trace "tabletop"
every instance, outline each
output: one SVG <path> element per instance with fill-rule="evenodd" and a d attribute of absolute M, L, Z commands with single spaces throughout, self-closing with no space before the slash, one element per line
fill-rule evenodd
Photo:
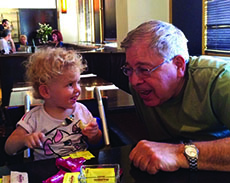
<path fill-rule="evenodd" d="M 133 166 L 128 157 L 129 154 L 133 146 L 132 145 L 128 145 L 124 146 L 109 148 L 109 147 L 99 150 L 91 151 L 95 158 L 86 161 L 84 164 L 107 164 L 116 163 L 120 164 L 120 167 L 123 172 L 120 178 L 120 183 L 193 183 L 220 183 L 230 182 L 230 172 L 205 171 L 200 171 L 192 172 L 187 169 L 180 169 L 174 172 L 160 172 L 155 175 L 151 175 L 145 172 L 143 172 Z M 29 177 L 29 182 L 34 183 L 40 183 L 50 177 L 54 175 L 59 171 L 55 165 L 55 159 L 48 159 L 46 160 L 36 161 L 22 164 L 0 167 L 0 175 L 7 175 L 11 171 L 16 171 L 27 172 Z"/>
<path fill-rule="evenodd" d="M 94 94 L 93 90 L 95 86 L 99 87 L 101 94 L 102 98 L 104 96 L 108 97 L 108 109 L 125 108 L 134 106 L 133 100 L 131 95 L 115 86 L 113 83 L 106 81 L 103 79 L 93 74 L 89 74 L 85 75 L 81 75 L 80 85 L 81 87 L 81 93 L 78 99 L 79 100 L 83 100 L 90 99 L 94 98 Z M 27 93 L 30 97 L 31 103 L 31 105 L 43 104 L 43 101 L 38 99 L 34 99 L 32 95 L 32 88 L 29 83 L 18 83 L 12 90 L 10 98 L 10 102 L 9 106 L 13 106 L 24 105 L 24 97 Z"/>

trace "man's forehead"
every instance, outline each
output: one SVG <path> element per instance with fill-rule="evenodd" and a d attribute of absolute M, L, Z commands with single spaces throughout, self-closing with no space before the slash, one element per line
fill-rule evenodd
<path fill-rule="evenodd" d="M 157 57 L 159 56 L 156 51 L 152 48 L 150 48 L 146 45 L 141 45 L 137 46 L 134 46 L 126 49 L 126 58 L 127 60 L 136 58 L 137 59 L 141 60 L 152 57 L 153 58 Z"/>
<path fill-rule="evenodd" d="M 147 47 L 142 47 L 140 46 L 139 48 L 131 47 L 131 49 L 127 49 L 126 52 L 126 64 L 133 67 L 136 66 L 141 65 L 152 66 L 161 63 L 164 58 L 161 57 L 155 50 L 155 49 Z"/>

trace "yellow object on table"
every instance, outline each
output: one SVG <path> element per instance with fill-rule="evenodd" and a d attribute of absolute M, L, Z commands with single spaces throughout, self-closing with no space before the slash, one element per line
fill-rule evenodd
<path fill-rule="evenodd" d="M 79 182 L 82 183 L 115 183 L 119 182 L 120 174 L 120 168 L 119 164 L 98 164 L 96 165 L 82 165 L 81 168 L 79 178 Z"/>
<path fill-rule="evenodd" d="M 65 173 L 63 181 L 63 183 L 78 183 L 78 177 L 80 173 L 81 172 L 73 172 L 69 173 Z"/>
<path fill-rule="evenodd" d="M 10 175 L 6 175 L 2 176 L 2 182 L 5 183 L 10 183 Z"/>
<path fill-rule="evenodd" d="M 85 171 L 86 177 L 102 177 L 107 176 L 112 177 L 110 176 L 115 176 L 114 168 L 86 168 Z"/>
<path fill-rule="evenodd" d="M 73 158 L 73 159 L 82 157 L 86 159 L 87 160 L 92 159 L 90 158 L 95 158 L 95 156 L 88 151 L 78 151 L 69 155 L 71 156 L 69 157 Z"/>
<path fill-rule="evenodd" d="M 79 126 L 81 130 L 82 130 L 87 127 L 87 123 L 86 125 L 81 119 L 79 122 Z"/>
<path fill-rule="evenodd" d="M 87 183 L 94 183 L 99 182 L 113 183 L 117 182 L 115 180 L 115 175 L 114 168 L 86 168 L 85 170 L 85 174 L 87 179 Z"/>

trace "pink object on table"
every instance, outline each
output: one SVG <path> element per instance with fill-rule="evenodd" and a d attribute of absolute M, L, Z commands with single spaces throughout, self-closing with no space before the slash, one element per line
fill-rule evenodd
<path fill-rule="evenodd" d="M 41 182 L 43 183 L 62 183 L 64 178 L 64 176 L 66 172 L 64 170 L 60 170 L 59 172 L 51 177 L 50 177 L 44 181 Z"/>
<path fill-rule="evenodd" d="M 62 169 L 63 169 L 63 168 L 68 170 L 72 172 L 79 172 L 80 170 L 80 168 L 82 165 L 86 160 L 86 159 L 82 157 L 78 158 L 71 159 L 73 158 L 70 157 L 66 159 L 61 158 L 57 158 L 56 160 L 56 164 L 57 168 Z"/>
<path fill-rule="evenodd" d="M 60 170 L 58 173 L 44 181 L 41 183 L 62 183 L 64 178 L 65 173 L 69 170 L 71 172 L 79 172 L 80 170 L 80 168 L 86 160 L 86 159 L 81 157 L 73 159 L 70 157 L 66 159 L 61 158 L 57 158 L 55 163 L 56 165 Z"/>

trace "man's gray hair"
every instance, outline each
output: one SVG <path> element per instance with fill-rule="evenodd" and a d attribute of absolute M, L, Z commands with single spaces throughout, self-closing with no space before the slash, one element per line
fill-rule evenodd
<path fill-rule="evenodd" d="M 187 62 L 189 58 L 189 55 L 187 45 L 188 40 L 186 38 L 183 32 L 173 25 L 168 23 L 156 20 L 151 20 L 140 25 L 136 28 L 128 33 L 126 38 L 121 42 L 121 48 L 125 48 L 125 49 L 129 48 L 134 44 L 138 44 L 139 41 L 149 41 L 149 48 L 154 50 L 158 54 L 165 59 L 170 59 L 178 55 L 181 55 L 185 60 Z"/>

